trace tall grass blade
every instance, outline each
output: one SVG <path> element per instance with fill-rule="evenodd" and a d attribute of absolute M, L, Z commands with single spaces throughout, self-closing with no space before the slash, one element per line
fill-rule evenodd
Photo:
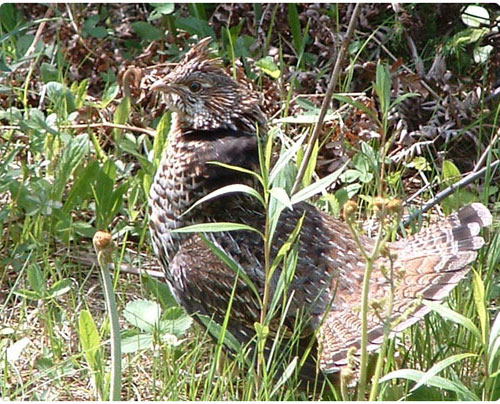
<path fill-rule="evenodd" d="M 437 363 L 430 368 L 418 382 L 410 391 L 411 392 L 415 391 L 421 386 L 427 383 L 427 381 L 431 379 L 440 372 L 446 368 L 454 363 L 470 357 L 477 357 L 477 354 L 469 353 L 459 354 L 451 356 Z"/>
<path fill-rule="evenodd" d="M 451 321 L 455 323 L 463 326 L 472 333 L 481 341 L 482 336 L 479 330 L 470 319 L 442 305 L 432 302 L 424 300 L 423 304 L 430 308 L 444 318 Z"/>
<path fill-rule="evenodd" d="M 434 376 L 425 382 L 426 385 L 443 389 L 455 392 L 461 398 L 471 401 L 479 401 L 479 398 L 461 383 L 454 382 L 439 376 Z M 418 382 L 426 375 L 426 373 L 418 370 L 402 369 L 391 372 L 379 380 L 379 384 L 385 382 L 398 378 L 410 380 Z"/>

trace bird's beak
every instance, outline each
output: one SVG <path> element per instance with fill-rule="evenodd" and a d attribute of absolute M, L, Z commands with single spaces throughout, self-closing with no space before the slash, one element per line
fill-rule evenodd
<path fill-rule="evenodd" d="M 162 80 L 159 80 L 154 83 L 153 84 L 150 89 L 152 91 L 166 91 L 170 89 L 170 87 L 166 82 Z"/>

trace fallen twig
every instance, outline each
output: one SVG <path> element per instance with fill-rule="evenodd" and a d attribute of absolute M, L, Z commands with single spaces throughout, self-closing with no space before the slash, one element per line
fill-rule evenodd
<path fill-rule="evenodd" d="M 451 185 L 439 193 L 434 197 L 423 205 L 420 209 L 413 212 L 410 216 L 403 220 L 403 225 L 406 226 L 412 222 L 413 220 L 429 210 L 430 209 L 458 189 L 468 184 L 481 177 L 485 174 L 487 170 L 493 170 L 496 166 L 500 164 L 500 160 L 496 160 L 496 161 L 476 172 L 472 172 L 468 175 L 457 182 Z"/>

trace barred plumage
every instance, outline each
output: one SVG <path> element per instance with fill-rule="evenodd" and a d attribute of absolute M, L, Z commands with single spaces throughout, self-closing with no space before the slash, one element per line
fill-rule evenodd
<path fill-rule="evenodd" d="M 232 221 L 246 224 L 263 231 L 265 223 L 265 213 L 254 200 L 240 195 L 225 195 L 182 215 L 198 199 L 221 186 L 250 180 L 248 176 L 208 163 L 212 160 L 255 170 L 258 161 L 255 131 L 264 131 L 265 120 L 256 95 L 232 79 L 223 69 L 219 61 L 208 59 L 206 39 L 189 51 L 176 68 L 163 80 L 152 87 L 165 92 L 167 105 L 174 111 L 169 141 L 150 192 L 149 205 L 150 227 L 154 250 L 161 261 L 168 281 L 178 301 L 188 312 L 206 314 L 222 323 L 235 281 L 235 274 L 215 256 L 198 235 L 171 233 L 172 229 L 190 224 L 214 221 Z M 280 217 L 272 250 L 274 256 L 286 240 L 300 218 L 305 215 L 298 247 L 298 262 L 289 290 L 293 295 L 288 313 L 288 324 L 293 326 L 296 313 L 307 310 L 309 330 L 317 330 L 320 369 L 325 372 L 334 372 L 344 365 L 348 348 L 359 346 L 360 330 L 359 306 L 365 262 L 346 224 L 329 216 L 305 202 L 283 211 Z M 395 290 L 394 320 L 401 319 L 392 331 L 400 331 L 426 314 L 427 308 L 419 303 L 421 298 L 440 300 L 467 274 L 469 265 L 484 242 L 478 235 L 480 229 L 491 224 L 491 214 L 482 204 L 474 203 L 453 214 L 445 220 L 403 240 L 388 244 L 389 251 L 395 256 L 394 265 L 395 272 L 402 274 Z M 208 238 L 239 264 L 262 295 L 264 289 L 263 248 L 261 238 L 254 232 L 239 231 L 205 234 Z M 253 323 L 258 320 L 260 308 L 248 284 L 238 279 L 228 330 L 243 343 L 254 336 Z M 383 301 L 390 285 L 381 270 L 387 259 L 381 256 L 376 263 L 370 286 L 370 299 Z M 370 349 L 375 349 L 380 342 L 382 323 L 377 313 L 371 312 L 369 320 Z M 315 361 L 312 357 L 306 364 L 301 375 L 305 378 L 315 378 Z M 374 243 L 368 237 L 361 237 L 362 242 L 367 249 Z M 275 290 L 279 269 L 272 280 L 271 291 Z"/>

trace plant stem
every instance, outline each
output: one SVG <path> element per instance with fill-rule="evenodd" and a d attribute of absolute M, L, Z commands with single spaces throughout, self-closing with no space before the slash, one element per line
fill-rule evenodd
<path fill-rule="evenodd" d="M 378 393 L 378 389 L 379 381 L 381 375 L 382 367 L 385 357 L 387 346 L 389 334 L 391 326 L 391 318 L 394 300 L 394 284 L 393 269 L 392 260 L 391 258 L 390 279 L 390 286 L 389 301 L 387 307 L 385 324 L 384 325 L 384 330 L 382 343 L 380 348 L 375 370 L 372 380 L 372 386 L 369 397 L 369 401 L 375 401 Z"/>
<path fill-rule="evenodd" d="M 341 65 L 348 47 L 351 38 L 356 25 L 360 10 L 360 2 L 355 6 L 351 16 L 348 28 L 340 49 L 323 101 L 318 118 L 311 137 L 309 140 L 308 145 L 300 166 L 299 171 L 291 192 L 292 196 L 297 191 L 304 175 L 315 144 L 321 130 L 327 109 L 331 101 L 332 95 L 336 86 L 340 72 Z"/>
<path fill-rule="evenodd" d="M 109 233 L 99 231 L 95 234 L 93 239 L 94 247 L 97 253 L 97 257 L 103 282 L 105 300 L 110 322 L 111 363 L 110 391 L 109 395 L 109 399 L 113 401 L 120 401 L 121 397 L 121 346 L 117 308 L 110 273 L 109 275 L 108 264 L 111 260 L 111 252 L 110 237 Z"/>

